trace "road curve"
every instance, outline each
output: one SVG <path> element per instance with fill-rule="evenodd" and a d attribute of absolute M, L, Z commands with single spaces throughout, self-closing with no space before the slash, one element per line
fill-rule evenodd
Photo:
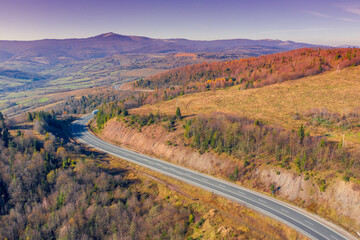
<path fill-rule="evenodd" d="M 138 153 L 125 149 L 102 140 L 90 133 L 86 125 L 95 115 L 91 114 L 82 117 L 72 123 L 71 128 L 74 137 L 79 141 L 85 144 L 101 151 L 131 162 L 148 168 L 174 178 L 199 187 L 225 197 L 253 209 L 279 221 L 284 223 L 302 233 L 312 239 L 320 239 L 336 240 L 355 239 L 350 234 L 330 223 L 323 224 L 325 220 L 318 221 L 319 217 L 308 213 L 304 214 L 304 210 L 297 208 L 265 195 L 242 187 L 232 183 L 219 179 L 176 165 Z"/>

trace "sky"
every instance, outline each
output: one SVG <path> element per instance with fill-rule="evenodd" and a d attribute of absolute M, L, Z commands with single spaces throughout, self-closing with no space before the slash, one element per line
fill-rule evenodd
<path fill-rule="evenodd" d="M 234 39 L 235 38 L 292 40 L 293 41 L 336 46 L 341 45 L 353 45 L 360 46 L 360 0 L 0 0 L 0 40 L 32 40 L 48 38 L 83 38 L 110 32 L 127 35 L 136 35 L 157 38 L 185 38 L 195 40 Z"/>

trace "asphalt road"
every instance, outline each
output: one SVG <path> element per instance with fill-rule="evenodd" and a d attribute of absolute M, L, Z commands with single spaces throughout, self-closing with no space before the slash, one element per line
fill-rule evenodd
<path fill-rule="evenodd" d="M 349 234 L 343 230 L 329 223 L 323 224 L 326 220 L 317 221 L 318 217 L 314 215 L 306 213 L 302 210 L 265 195 L 242 187 L 226 181 L 219 179 L 182 167 L 157 159 L 125 149 L 102 140 L 90 133 L 86 125 L 88 121 L 92 119 L 94 115 L 90 114 L 83 117 L 78 120 L 74 121 L 71 127 L 74 137 L 79 141 L 85 144 L 101 151 L 148 168 L 174 178 L 199 187 L 230 199 L 264 214 L 272 218 L 284 223 L 289 226 L 304 234 L 312 239 L 327 239 L 332 240 L 355 239 Z"/>

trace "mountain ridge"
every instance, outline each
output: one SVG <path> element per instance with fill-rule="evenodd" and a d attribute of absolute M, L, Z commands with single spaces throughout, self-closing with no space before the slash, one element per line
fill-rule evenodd
<path fill-rule="evenodd" d="M 0 63 L 8 61 L 31 61 L 49 64 L 53 64 L 70 60 L 83 60 L 95 58 L 100 58 L 116 54 L 155 53 L 166 53 L 189 52 L 194 53 L 209 52 L 243 51 L 252 48 L 264 48 L 264 54 L 286 51 L 306 47 L 324 47 L 319 45 L 314 45 L 290 41 L 272 40 L 266 39 L 262 40 L 242 39 L 197 40 L 179 39 L 159 39 L 140 36 L 134 36 L 117 34 L 112 32 L 110 32 L 86 38 L 54 39 L 47 39 L 28 41 L 18 41 L 0 40 Z"/>

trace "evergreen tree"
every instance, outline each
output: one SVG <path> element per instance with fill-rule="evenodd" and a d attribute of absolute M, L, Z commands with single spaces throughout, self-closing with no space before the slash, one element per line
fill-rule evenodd
<path fill-rule="evenodd" d="M 128 116 L 129 115 L 128 111 L 124 108 L 122 111 L 123 115 L 124 116 Z"/>
<path fill-rule="evenodd" d="M 181 112 L 179 107 L 177 107 L 176 112 L 176 117 L 177 119 L 181 119 L 182 117 Z"/>
<path fill-rule="evenodd" d="M 298 136 L 300 140 L 301 145 L 305 136 L 305 128 L 302 123 L 298 131 Z"/>
<path fill-rule="evenodd" d="M 0 130 L 4 128 L 5 128 L 5 119 L 1 111 L 0 114 Z"/>
<path fill-rule="evenodd" d="M 8 147 L 8 144 L 10 139 L 10 135 L 7 128 L 3 129 L 1 136 L 2 134 L 2 140 L 4 141 L 5 147 Z"/>

